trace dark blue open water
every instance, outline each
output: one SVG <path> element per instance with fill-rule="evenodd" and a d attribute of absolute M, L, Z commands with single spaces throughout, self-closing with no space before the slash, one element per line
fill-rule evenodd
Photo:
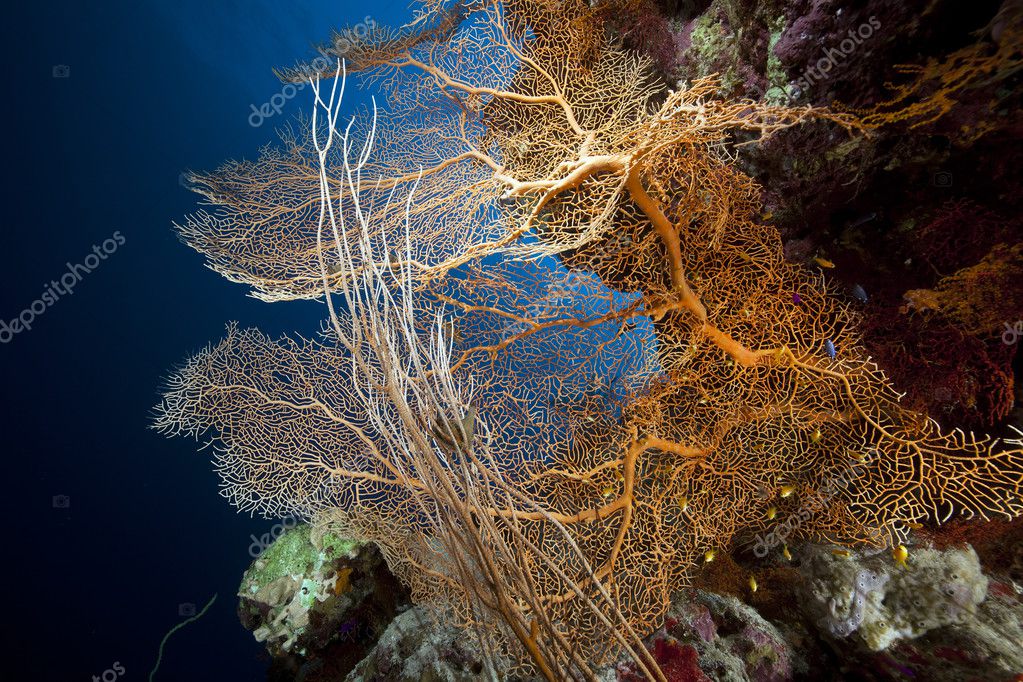
<path fill-rule="evenodd" d="M 234 593 L 249 559 L 250 534 L 266 533 L 274 522 L 240 515 L 218 495 L 217 479 L 205 455 L 184 439 L 167 440 L 147 428 L 160 380 L 174 364 L 223 334 L 224 322 L 233 319 L 275 335 L 293 330 L 309 333 L 318 326 L 322 311 L 318 303 L 262 304 L 204 267 L 200 256 L 179 243 L 169 224 L 195 208 L 193 196 L 179 185 L 178 174 L 187 168 L 208 169 L 228 158 L 253 158 L 283 115 L 254 128 L 248 121 L 251 110 L 282 90 L 270 69 L 314 56 L 309 44 L 327 38 L 330 25 L 357 22 L 367 15 L 384 24 L 408 15 L 404 3 L 372 2 L 189 0 L 91 3 L 58 1 L 5 7 L 3 48 L 6 97 L 3 105 L 6 140 L 0 319 L 9 321 L 47 292 L 47 287 L 109 239 L 114 250 L 65 295 L 52 299 L 26 330 L 0 336 L 0 371 L 3 381 L 2 443 L 4 520 L 4 661 L 0 680 L 147 680 L 162 636 L 182 619 L 178 607 L 220 596 L 208 614 L 170 637 L 157 680 L 260 680 L 266 673 L 262 649 L 237 622 Z M 288 112 L 308 105 L 308 89 L 289 103 Z"/>

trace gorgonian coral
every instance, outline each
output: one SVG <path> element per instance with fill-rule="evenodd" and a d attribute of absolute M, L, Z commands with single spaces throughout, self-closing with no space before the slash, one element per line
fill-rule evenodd
<path fill-rule="evenodd" d="M 854 314 L 827 291 L 822 277 L 785 262 L 777 232 L 757 222 L 759 188 L 733 165 L 730 146 L 739 132 L 763 136 L 813 118 L 857 134 L 855 119 L 822 111 L 716 99 L 713 77 L 672 92 L 655 79 L 648 61 L 608 41 L 601 16 L 582 2 L 480 1 L 451 6 L 430 2 L 411 26 L 358 45 L 356 67 L 391 96 L 379 129 L 352 124 L 340 152 L 313 142 L 335 128 L 314 119 L 254 163 L 232 163 L 193 180 L 214 209 L 191 216 L 179 230 L 218 272 L 267 300 L 340 296 L 324 338 L 294 341 L 231 328 L 226 339 L 193 358 L 171 381 L 157 422 L 166 432 L 212 435 L 227 496 L 244 509 L 316 516 L 320 524 L 377 543 L 416 598 L 487 632 L 496 621 L 542 671 L 586 670 L 655 625 L 699 556 L 794 515 L 830 481 L 855 470 L 851 482 L 801 521 L 794 534 L 846 543 L 890 544 L 904 538 L 909 524 L 963 515 L 1019 514 L 1023 455 L 1020 445 L 949 431 L 900 405 L 898 392 L 860 347 Z M 299 80 L 310 72 L 300 67 L 282 75 Z"/>

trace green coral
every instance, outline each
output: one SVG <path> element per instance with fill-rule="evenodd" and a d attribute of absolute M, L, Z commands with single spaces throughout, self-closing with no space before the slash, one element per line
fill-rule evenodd
<path fill-rule="evenodd" d="M 704 77 L 721 69 L 724 64 L 728 65 L 721 74 L 721 90 L 726 91 L 734 89 L 741 83 L 735 65 L 738 59 L 736 38 L 716 16 L 715 12 L 707 11 L 695 21 L 690 37 L 691 43 L 690 49 L 694 55 L 694 60 L 697 66 L 697 77 Z"/>
<path fill-rule="evenodd" d="M 788 82 L 788 77 L 780 59 L 775 52 L 776 46 L 787 27 L 785 16 L 780 16 L 768 24 L 769 34 L 765 77 L 768 83 L 768 88 L 764 98 L 765 103 L 772 105 L 782 105 L 788 103 L 790 99 L 790 90 L 792 86 Z"/>
<path fill-rule="evenodd" d="M 776 105 L 786 104 L 790 99 L 788 77 L 780 59 L 776 55 L 774 49 L 788 26 L 784 14 L 773 16 L 771 7 L 764 7 L 756 13 L 751 22 L 742 22 L 743 13 L 736 10 L 732 3 L 719 0 L 695 20 L 690 35 L 689 59 L 693 63 L 695 72 L 692 77 L 704 77 L 717 72 L 721 79 L 720 93 L 727 95 L 733 94 L 744 85 L 740 67 L 745 61 L 740 48 L 744 30 L 758 30 L 763 26 L 769 34 L 764 75 L 768 88 L 764 98 L 765 103 Z"/>
<path fill-rule="evenodd" d="M 256 616 L 266 611 L 263 624 L 252 632 L 257 640 L 267 642 L 272 649 L 295 650 L 302 654 L 302 647 L 297 647 L 310 624 L 310 612 L 315 611 L 321 612 L 332 604 L 337 605 L 336 585 L 338 580 L 337 563 L 338 559 L 353 560 L 365 545 L 359 542 L 345 540 L 328 533 L 314 537 L 310 525 L 303 524 L 284 532 L 246 571 L 238 593 L 251 615 Z M 346 604 L 350 601 L 347 595 L 343 598 Z"/>
<path fill-rule="evenodd" d="M 255 592 L 273 581 L 285 576 L 301 576 L 317 570 L 324 564 L 343 557 L 353 557 L 361 546 L 360 542 L 345 540 L 326 533 L 320 542 L 322 549 L 314 545 L 311 536 L 311 527 L 305 524 L 301 524 L 281 535 L 252 565 L 245 575 L 242 583 L 249 585 L 250 591 Z"/>

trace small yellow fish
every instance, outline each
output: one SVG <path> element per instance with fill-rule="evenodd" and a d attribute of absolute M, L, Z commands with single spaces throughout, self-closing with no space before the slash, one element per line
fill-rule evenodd
<path fill-rule="evenodd" d="M 766 220 L 770 220 L 773 216 L 773 212 L 769 211 L 768 211 L 761 214 L 761 218 L 766 221 Z"/>
<path fill-rule="evenodd" d="M 844 558 L 848 558 L 852 555 L 848 550 L 842 549 L 833 549 L 832 554 L 837 557 Z"/>
<path fill-rule="evenodd" d="M 912 522 L 907 521 L 905 522 L 904 522 L 906 526 L 912 529 L 917 530 L 924 528 L 923 524 Z"/>
<path fill-rule="evenodd" d="M 756 593 L 758 589 L 758 584 L 754 576 L 751 575 L 748 582 L 751 592 Z"/>
<path fill-rule="evenodd" d="M 678 499 L 678 503 L 681 511 L 686 511 L 688 507 L 689 502 L 687 496 L 680 496 Z"/>
<path fill-rule="evenodd" d="M 795 486 L 791 485 L 783 485 L 780 489 L 779 494 L 781 498 L 786 498 L 792 495 L 795 490 Z"/>
<path fill-rule="evenodd" d="M 814 262 L 816 262 L 820 267 L 829 269 L 835 267 L 835 264 L 831 261 L 821 257 L 814 257 Z"/>
<path fill-rule="evenodd" d="M 705 552 L 704 559 L 705 563 L 713 562 L 716 557 L 716 550 L 710 549 Z"/>
<path fill-rule="evenodd" d="M 739 252 L 739 254 L 738 254 L 742 260 L 749 262 L 753 261 L 752 260 L 751 256 L 744 252 Z"/>
<path fill-rule="evenodd" d="M 609 485 L 602 489 L 602 493 L 603 497 L 608 498 L 614 495 L 614 487 Z"/>
<path fill-rule="evenodd" d="M 787 561 L 791 561 L 792 560 L 792 556 L 787 546 L 788 545 L 783 545 L 782 555 Z"/>
<path fill-rule="evenodd" d="M 614 474 L 617 480 L 622 481 L 624 480 L 624 476 L 620 469 L 614 469 Z"/>
<path fill-rule="evenodd" d="M 767 519 L 772 520 L 776 517 L 777 513 L 776 507 L 772 506 L 767 509 Z"/>
<path fill-rule="evenodd" d="M 909 553 L 907 548 L 902 543 L 892 550 L 892 555 L 896 563 L 900 565 L 904 568 L 908 568 L 907 560 Z"/>
<path fill-rule="evenodd" d="M 848 453 L 852 458 L 858 461 L 862 461 L 865 457 L 865 453 L 850 450 Z"/>
<path fill-rule="evenodd" d="M 819 442 L 822 436 L 821 432 L 819 428 L 817 428 L 811 433 L 810 437 L 811 443 L 815 443 Z"/>

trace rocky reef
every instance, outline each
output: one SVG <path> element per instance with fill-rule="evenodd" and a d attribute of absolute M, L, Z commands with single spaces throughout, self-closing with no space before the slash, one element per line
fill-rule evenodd
<path fill-rule="evenodd" d="M 724 556 L 697 579 L 701 586 L 681 589 L 674 595 L 662 627 L 644 640 L 669 681 L 901 680 L 1010 682 L 1023 668 L 1023 585 L 1019 581 L 1022 524 L 1002 525 L 1000 534 L 979 545 L 993 568 L 985 573 L 975 548 L 957 542 L 961 528 L 939 536 L 921 532 L 921 544 L 909 548 L 903 562 L 886 550 L 850 550 L 828 545 L 800 544 L 790 548 L 791 560 Z M 239 589 L 239 613 L 243 623 L 274 657 L 270 679 L 316 682 L 411 682 L 415 680 L 466 682 L 484 678 L 486 656 L 471 634 L 439 621 L 426 608 L 413 607 L 373 545 L 315 536 L 308 526 L 300 526 L 282 535 L 247 571 Z M 628 682 L 643 679 L 629 660 L 596 670 L 599 680 Z M 491 652 L 499 669 L 511 670 L 510 662 Z"/>
<path fill-rule="evenodd" d="M 394 682 L 416 682 L 423 680 L 434 682 L 467 682 L 483 678 L 485 656 L 474 638 L 458 628 L 441 624 L 422 607 L 414 607 L 398 615 L 391 623 L 370 652 L 344 679 L 348 682 L 367 682 L 371 680 L 390 680 Z M 507 670 L 512 666 L 508 660 L 498 658 L 495 667 Z"/>
<path fill-rule="evenodd" d="M 914 553 L 913 571 L 894 563 L 881 551 L 860 554 L 855 557 L 823 547 L 806 547 L 803 567 L 807 582 L 808 603 L 822 630 L 832 637 L 844 638 L 854 634 L 872 651 L 884 650 L 900 639 L 915 638 L 940 627 L 963 623 L 977 614 L 977 606 L 987 597 L 988 579 L 982 574 L 976 554 L 971 548 L 945 550 L 922 549 Z"/>
<path fill-rule="evenodd" d="M 256 559 L 245 573 L 239 587 L 239 619 L 273 657 L 270 679 L 333 680 L 341 670 L 346 673 L 372 648 L 398 612 L 409 607 L 408 594 L 391 574 L 375 546 L 341 539 L 328 535 L 317 536 L 308 525 L 302 524 L 283 533 Z"/>

